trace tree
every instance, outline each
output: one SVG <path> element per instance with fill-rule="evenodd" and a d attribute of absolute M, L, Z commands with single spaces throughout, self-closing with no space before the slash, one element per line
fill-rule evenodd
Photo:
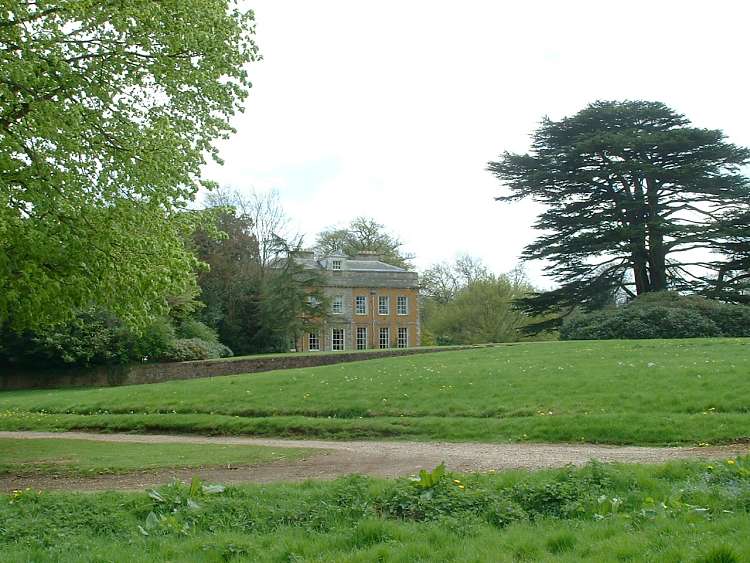
<path fill-rule="evenodd" d="M 160 2 L 79 0 L 34 1 L 0 0 L 0 323 L 21 330 L 56 323 L 93 307 L 111 311 L 129 323 L 141 323 L 168 309 L 167 296 L 184 293 L 193 282 L 196 260 L 183 244 L 198 215 L 182 212 L 201 184 L 199 174 L 206 155 L 219 159 L 212 142 L 231 133 L 229 118 L 239 109 L 250 85 L 243 65 L 258 57 L 253 40 L 253 13 L 237 10 L 229 0 L 164 0 Z"/>
<path fill-rule="evenodd" d="M 722 250 L 729 233 L 727 219 L 750 209 L 748 179 L 741 174 L 741 167 L 750 161 L 750 150 L 726 142 L 722 131 L 692 127 L 687 119 L 661 103 L 642 101 L 598 101 L 571 117 L 555 121 L 545 118 L 534 134 L 531 154 L 504 153 L 497 162 L 490 162 L 488 168 L 511 192 L 496 199 L 506 202 L 529 198 L 546 206 L 534 227 L 544 232 L 524 250 L 523 258 L 549 260 L 552 277 L 560 284 L 558 288 L 520 301 L 527 313 L 565 313 L 579 306 L 592 311 L 621 291 L 628 299 L 644 293 L 671 289 L 710 292 L 731 260 L 710 253 Z M 740 294 L 726 277 L 723 295 Z M 546 328 L 560 323 L 559 317 L 537 324 L 536 328 Z"/>
<path fill-rule="evenodd" d="M 453 264 L 445 262 L 434 264 L 421 274 L 421 292 L 424 296 L 441 304 L 445 304 L 453 300 L 461 289 L 477 281 L 490 278 L 490 274 L 487 268 L 480 259 L 467 254 L 463 254 L 458 256 Z"/>
<path fill-rule="evenodd" d="M 527 283 L 517 283 L 511 276 L 487 274 L 459 288 L 453 299 L 445 303 L 428 300 L 425 304 L 426 312 L 423 320 L 426 331 L 433 335 L 438 344 L 465 344 L 516 341 L 522 337 L 521 328 L 528 324 L 528 317 L 514 306 L 514 301 L 527 294 L 531 289 Z"/>
<path fill-rule="evenodd" d="M 514 301 L 528 295 L 534 291 L 522 268 L 518 267 L 505 274 L 497 275 L 491 273 L 481 259 L 462 253 L 452 263 L 444 262 L 433 265 L 421 274 L 420 301 L 422 308 L 423 339 L 440 344 L 460 344 L 513 341 L 522 337 L 520 330 L 529 324 L 528 316 L 514 307 Z"/>
<path fill-rule="evenodd" d="M 360 216 L 351 221 L 347 227 L 341 228 L 330 228 L 318 234 L 315 248 L 321 254 L 329 254 L 335 251 L 339 250 L 351 256 L 363 251 L 374 252 L 380 255 L 382 261 L 407 269 L 412 268 L 409 262 L 414 256 L 401 252 L 402 242 L 396 237 L 385 231 L 382 224 L 377 223 L 374 219 Z"/>
<path fill-rule="evenodd" d="M 202 314 L 205 321 L 219 332 L 220 341 L 239 354 L 287 350 L 290 340 L 308 326 L 307 320 L 320 313 L 308 297 L 312 295 L 322 300 L 322 295 L 311 293 L 311 287 L 320 286 L 320 281 L 316 272 L 303 269 L 291 256 L 298 249 L 302 240 L 285 232 L 287 220 L 276 193 L 244 195 L 237 191 L 222 189 L 210 195 L 207 201 L 206 215 L 213 218 L 214 232 L 198 231 L 195 237 L 196 250 L 200 258 L 210 266 L 209 270 L 200 274 L 201 300 L 206 306 Z M 215 231 L 223 233 L 224 237 L 216 238 Z"/>

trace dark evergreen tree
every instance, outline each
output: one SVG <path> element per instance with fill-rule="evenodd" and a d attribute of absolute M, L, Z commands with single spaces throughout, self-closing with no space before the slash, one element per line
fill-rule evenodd
<path fill-rule="evenodd" d="M 714 293 L 721 276 L 723 298 L 742 299 L 740 278 L 724 275 L 734 259 L 727 255 L 729 240 L 747 228 L 736 220 L 750 210 L 750 187 L 740 168 L 750 161 L 750 150 L 726 142 L 722 131 L 692 127 L 688 119 L 661 103 L 644 101 L 598 101 L 571 117 L 555 121 L 545 118 L 534 134 L 531 154 L 504 153 L 497 162 L 490 162 L 488 168 L 511 193 L 496 198 L 502 202 L 529 198 L 546 206 L 534 227 L 544 232 L 524 250 L 523 259 L 549 260 L 551 276 L 560 284 L 557 289 L 521 300 L 522 307 L 530 314 L 562 314 L 574 308 L 595 309 L 619 293 L 629 297 L 669 289 Z M 551 328 L 559 319 L 535 324 L 536 329 Z"/>

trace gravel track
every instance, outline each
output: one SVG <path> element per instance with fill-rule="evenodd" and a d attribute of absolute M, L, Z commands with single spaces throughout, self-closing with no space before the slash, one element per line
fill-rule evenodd
<path fill-rule="evenodd" d="M 390 478 L 413 474 L 423 468 L 432 468 L 444 461 L 450 470 L 461 472 L 478 472 L 507 469 L 539 469 L 584 464 L 593 459 L 605 462 L 658 463 L 671 460 L 692 458 L 715 459 L 750 453 L 750 446 L 743 444 L 697 448 L 693 447 L 660 448 L 656 447 L 612 446 L 585 444 L 554 444 L 524 443 L 516 444 L 409 442 L 294 440 L 239 437 L 214 437 L 163 435 L 97 434 L 77 432 L 0 432 L 0 438 L 32 439 L 37 438 L 79 439 L 114 442 L 155 443 L 228 444 L 271 446 L 275 448 L 300 447 L 320 450 L 320 454 L 293 461 L 281 461 L 252 466 L 210 467 L 139 472 L 122 475 L 100 475 L 88 477 L 0 475 L 0 491 L 29 487 L 48 490 L 137 490 L 162 484 L 175 479 L 188 480 L 197 474 L 206 481 L 230 484 L 249 483 L 296 482 L 312 479 L 331 479 L 354 473 Z"/>

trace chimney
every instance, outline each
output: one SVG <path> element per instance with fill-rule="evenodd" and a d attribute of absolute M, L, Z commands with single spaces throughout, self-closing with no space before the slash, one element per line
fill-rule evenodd
<path fill-rule="evenodd" d="M 294 250 L 296 251 L 292 251 L 291 255 L 296 258 L 305 259 L 314 259 L 315 256 L 314 251 L 310 250 Z"/>
<path fill-rule="evenodd" d="M 359 251 L 354 258 L 355 260 L 366 261 L 379 261 L 381 258 L 381 254 L 376 251 Z"/>

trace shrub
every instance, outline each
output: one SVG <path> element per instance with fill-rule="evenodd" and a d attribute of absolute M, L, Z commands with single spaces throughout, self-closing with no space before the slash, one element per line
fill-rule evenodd
<path fill-rule="evenodd" d="M 174 341 L 167 352 L 163 356 L 159 358 L 162 361 L 172 361 L 177 362 L 213 359 L 223 357 L 227 357 L 232 355 L 232 351 L 226 346 L 217 342 L 209 342 L 199 338 L 181 338 Z"/>
<path fill-rule="evenodd" d="M 132 360 L 140 361 L 148 361 L 158 359 L 167 355 L 174 344 L 176 337 L 174 328 L 169 319 L 162 317 L 158 317 L 148 326 L 144 330 L 137 340 Z"/>
<path fill-rule="evenodd" d="M 5 363 L 45 368 L 77 366 L 87 366 L 99 364 L 123 364 L 129 362 L 136 347 L 136 337 L 115 317 L 107 312 L 97 311 L 88 311 L 80 314 L 69 321 L 35 332 L 27 332 L 23 334 L 6 333 L 2 334 L 3 348 L 0 352 L 0 361 Z"/>
<path fill-rule="evenodd" d="M 182 339 L 191 339 L 196 338 L 209 343 L 219 343 L 217 332 L 205 324 L 195 319 L 186 319 L 179 324 L 176 332 L 178 337 Z"/>
<path fill-rule="evenodd" d="M 576 316 L 566 320 L 560 331 L 561 340 L 615 339 L 680 338 L 727 336 L 735 337 L 750 336 L 750 307 L 723 303 L 696 296 L 684 296 L 671 292 L 660 292 L 641 296 L 624 306 Z"/>
<path fill-rule="evenodd" d="M 198 338 L 183 338 L 175 340 L 165 355 L 160 359 L 166 361 L 176 361 L 174 362 L 201 360 L 211 359 L 213 357 L 213 349 L 212 344 Z"/>

